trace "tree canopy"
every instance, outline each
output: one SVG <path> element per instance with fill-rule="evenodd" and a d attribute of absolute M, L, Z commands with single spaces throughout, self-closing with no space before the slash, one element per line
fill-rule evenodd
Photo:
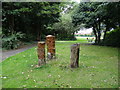
<path fill-rule="evenodd" d="M 105 36 L 107 31 L 108 31 L 112 28 L 117 28 L 120 24 L 120 22 L 118 21 L 120 18 L 119 14 L 118 13 L 118 12 L 120 9 L 119 7 L 120 3 L 116 3 L 100 2 L 82 2 L 84 3 L 80 3 L 78 7 L 75 11 L 72 17 L 73 22 L 75 26 L 79 24 L 84 24 L 86 28 L 93 28 L 93 31 L 96 38 L 95 42 L 98 43 L 100 43 L 101 32 L 104 31 L 104 38 Z M 112 10 L 111 8 L 112 6 Z"/>
<path fill-rule="evenodd" d="M 104 36 L 102 41 L 105 41 L 106 36 L 107 32 L 111 30 L 116 29 L 119 31 L 120 30 L 116 28 L 120 28 L 120 2 L 82 2 L 78 4 L 73 2 L 3 2 L 2 5 L 2 38 L 6 38 L 4 39 L 3 39 L 6 43 L 8 39 L 9 44 L 10 43 L 16 40 L 17 42 L 16 37 L 21 39 L 21 41 L 40 40 L 44 40 L 45 36 L 49 34 L 51 34 L 57 37 L 58 40 L 75 40 L 75 38 L 74 33 L 78 31 L 82 27 L 88 28 L 92 28 L 93 30 L 93 32 L 96 38 L 95 41 L 96 44 L 100 44 L 101 42 L 101 34 L 104 33 Z"/>
<path fill-rule="evenodd" d="M 2 17 L 3 29 L 3 33 L 8 34 L 7 32 L 15 33 L 13 32 L 17 31 L 16 32 L 20 31 L 27 34 L 29 33 L 30 35 L 30 33 L 35 35 L 38 40 L 40 40 L 40 36 L 46 32 L 47 32 L 45 28 L 45 25 L 52 24 L 59 21 L 58 19 L 60 16 L 60 14 L 61 10 L 62 12 L 61 7 L 64 5 L 59 2 L 4 2 L 2 6 L 3 18 Z"/>

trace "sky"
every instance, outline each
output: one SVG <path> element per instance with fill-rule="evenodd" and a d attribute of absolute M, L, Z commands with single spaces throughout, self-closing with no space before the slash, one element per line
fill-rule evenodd
<path fill-rule="evenodd" d="M 81 30 L 74 34 L 88 34 L 92 33 L 93 29 L 92 31 L 92 28 L 87 29 L 85 28 Z"/>
<path fill-rule="evenodd" d="M 72 0 L 79 3 L 80 3 L 80 0 Z"/>

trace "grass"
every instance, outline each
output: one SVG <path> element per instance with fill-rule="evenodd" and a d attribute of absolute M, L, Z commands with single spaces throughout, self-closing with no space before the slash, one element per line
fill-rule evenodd
<path fill-rule="evenodd" d="M 109 47 L 102 46 L 88 45 L 81 44 L 80 49 L 80 53 L 79 68 L 72 69 L 69 67 L 70 61 L 70 45 L 74 43 L 78 43 L 81 41 L 80 40 L 76 41 L 72 41 L 62 42 L 57 41 L 56 44 L 56 55 L 57 59 L 49 61 L 47 61 L 47 64 L 42 66 L 38 68 L 33 67 L 38 64 L 38 60 L 36 51 L 36 47 L 30 49 L 26 51 L 20 53 L 8 58 L 1 63 L 0 62 L 0 67 L 2 64 L 2 72 L 1 76 L 2 82 L 2 87 L 5 88 L 59 88 L 57 87 L 64 88 L 113 88 L 117 88 L 118 86 L 118 50 L 117 48 Z"/>

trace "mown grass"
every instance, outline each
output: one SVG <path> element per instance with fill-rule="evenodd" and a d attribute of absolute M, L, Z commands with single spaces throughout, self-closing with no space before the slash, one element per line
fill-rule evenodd
<path fill-rule="evenodd" d="M 67 42 L 69 41 L 65 42 L 56 42 L 56 56 L 57 58 L 55 60 L 47 61 L 47 64 L 42 66 L 38 68 L 35 68 L 35 64 L 36 66 L 38 62 L 36 47 L 30 49 L 21 53 L 17 54 L 14 56 L 10 57 L 3 61 L 0 65 L 2 65 L 2 74 L 0 74 L 2 79 L 2 87 L 5 88 L 59 88 L 57 87 L 64 88 L 117 88 L 118 86 L 118 50 L 117 48 L 109 47 L 102 46 L 88 45 L 81 44 L 80 49 L 80 53 L 79 68 L 72 69 L 69 67 L 70 61 L 70 45 L 74 43 L 76 43 L 76 41 Z M 78 44 L 81 41 L 77 41 Z"/>

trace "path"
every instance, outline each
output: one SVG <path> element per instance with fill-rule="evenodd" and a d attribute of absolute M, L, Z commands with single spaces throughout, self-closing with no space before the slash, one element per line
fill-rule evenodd
<path fill-rule="evenodd" d="M 9 57 L 21 52 L 22 52 L 35 46 L 36 46 L 35 42 L 33 45 L 27 45 L 21 48 L 15 50 L 3 51 L 2 54 L 2 61 Z"/>

